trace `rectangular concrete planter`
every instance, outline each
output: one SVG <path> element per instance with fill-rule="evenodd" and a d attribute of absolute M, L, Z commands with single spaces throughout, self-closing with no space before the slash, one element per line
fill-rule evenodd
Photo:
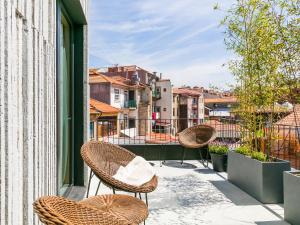
<path fill-rule="evenodd" d="M 233 151 L 229 151 L 228 156 L 228 166 L 227 170 L 228 174 L 228 180 L 255 198 L 259 201 L 263 203 L 283 203 L 283 171 L 290 171 L 290 162 L 281 160 L 278 160 L 274 162 L 261 162 L 244 155 L 237 153 Z"/>
<path fill-rule="evenodd" d="M 294 225 L 300 225 L 300 176 L 296 176 L 296 173 L 300 174 L 300 172 L 285 172 L 284 175 L 284 219 L 288 222 Z"/>

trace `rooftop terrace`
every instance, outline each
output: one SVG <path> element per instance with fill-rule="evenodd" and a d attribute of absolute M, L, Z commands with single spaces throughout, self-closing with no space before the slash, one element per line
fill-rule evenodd
<path fill-rule="evenodd" d="M 148 195 L 150 215 L 145 223 L 149 225 L 197 225 L 201 224 L 224 225 L 243 225 L 247 224 L 266 225 L 288 225 L 283 219 L 283 206 L 275 204 L 269 205 L 262 204 L 226 180 L 227 173 L 216 173 L 211 169 L 211 165 L 207 168 L 203 167 L 201 163 L 192 159 L 191 161 L 186 161 L 189 165 L 188 169 L 184 168 L 177 168 L 163 165 L 161 168 L 158 161 L 153 162 L 159 178 L 158 188 L 152 193 Z M 98 179 L 94 177 L 92 180 L 90 195 L 96 193 L 98 183 Z M 110 189 L 101 184 L 98 194 L 113 193 Z M 145 199 L 143 194 L 142 198 Z"/>

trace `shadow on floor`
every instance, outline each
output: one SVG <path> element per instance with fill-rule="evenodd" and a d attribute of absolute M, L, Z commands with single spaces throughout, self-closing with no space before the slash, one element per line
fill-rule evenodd
<path fill-rule="evenodd" d="M 290 224 L 284 221 L 256 221 L 258 222 L 254 222 L 258 225 L 288 225 Z"/>
<path fill-rule="evenodd" d="M 199 169 L 195 169 L 194 171 L 198 173 L 205 174 L 214 174 L 217 173 L 213 170 L 209 168 L 203 168 L 205 169 L 201 168 Z"/>
<path fill-rule="evenodd" d="M 212 184 L 221 192 L 231 201 L 236 205 L 262 205 L 261 203 L 237 187 L 226 180 L 220 180 L 218 181 L 210 181 L 211 185 Z"/>
<path fill-rule="evenodd" d="M 184 162 L 182 165 L 180 161 L 164 161 L 163 164 L 164 166 L 175 167 L 173 168 L 188 169 L 194 169 L 198 167 L 194 165 L 189 163 Z"/>

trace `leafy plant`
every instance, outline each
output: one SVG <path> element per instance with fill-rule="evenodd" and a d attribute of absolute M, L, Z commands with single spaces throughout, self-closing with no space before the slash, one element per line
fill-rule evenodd
<path fill-rule="evenodd" d="M 210 153 L 222 155 L 227 154 L 229 149 L 228 146 L 224 145 L 210 145 L 209 147 L 209 151 Z"/>
<path fill-rule="evenodd" d="M 246 155 L 249 156 L 251 155 L 251 151 L 249 147 L 244 145 L 241 146 L 237 148 L 236 149 L 235 151 L 240 154 Z"/>
<path fill-rule="evenodd" d="M 268 161 L 267 155 L 262 152 L 257 152 L 253 151 L 251 154 L 251 158 L 254 159 L 264 162 Z"/>
<path fill-rule="evenodd" d="M 282 101 L 282 96 L 290 96 L 296 90 L 300 90 L 299 73 L 300 75 L 300 22 L 299 18 L 300 12 L 300 7 L 299 0 L 237 0 L 227 12 L 227 15 L 221 23 L 225 28 L 225 43 L 228 49 L 232 51 L 235 55 L 235 59 L 229 62 L 229 68 L 235 76 L 237 83 L 235 90 L 236 95 L 239 101 L 239 108 L 235 110 L 243 121 L 242 126 L 242 140 L 248 147 L 248 151 L 255 152 L 264 151 L 268 159 L 270 158 L 272 142 L 276 136 L 274 126 L 276 119 L 276 114 L 277 102 Z M 249 154 L 243 146 L 239 151 Z M 253 154 L 258 157 L 262 159 L 260 154 Z"/>

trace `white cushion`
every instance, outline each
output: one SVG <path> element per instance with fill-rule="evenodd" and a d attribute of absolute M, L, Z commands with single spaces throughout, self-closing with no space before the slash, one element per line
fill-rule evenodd
<path fill-rule="evenodd" d="M 140 186 L 148 182 L 152 179 L 155 174 L 155 172 L 152 166 L 143 158 L 139 156 L 136 156 L 126 167 L 120 166 L 120 167 L 117 172 L 113 177 L 118 180 L 130 185 L 139 186 Z"/>

